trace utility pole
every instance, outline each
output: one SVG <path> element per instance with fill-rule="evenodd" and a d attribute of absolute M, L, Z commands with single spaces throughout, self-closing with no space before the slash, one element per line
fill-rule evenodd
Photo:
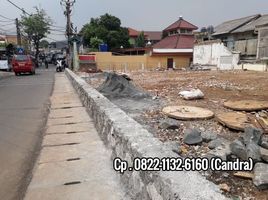
<path fill-rule="evenodd" d="M 18 46 L 21 46 L 22 43 L 21 38 L 21 34 L 19 25 L 19 21 L 17 17 L 15 20 L 17 33 L 17 40 Z"/>
<path fill-rule="evenodd" d="M 72 11 L 71 7 L 73 6 L 76 1 L 77 0 L 61 0 L 60 4 L 63 6 L 65 6 L 66 10 L 64 12 L 65 17 L 66 15 L 67 21 L 66 30 L 66 34 L 68 41 L 68 47 L 70 51 L 70 46 L 69 44 L 71 37 L 73 33 L 72 30 L 71 15 Z"/>

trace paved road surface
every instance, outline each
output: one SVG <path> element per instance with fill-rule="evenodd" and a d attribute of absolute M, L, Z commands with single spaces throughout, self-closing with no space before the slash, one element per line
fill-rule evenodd
<path fill-rule="evenodd" d="M 35 76 L 26 75 L 18 76 L 13 76 L 0 79 L 0 199 L 7 200 L 20 199 L 25 188 L 26 178 L 27 173 L 32 166 L 34 160 L 32 159 L 38 154 L 38 150 L 35 149 L 40 142 L 42 130 L 46 117 L 46 110 L 49 97 L 52 91 L 53 86 L 55 69 L 51 66 L 49 70 L 43 69 L 41 68 L 37 70 Z"/>

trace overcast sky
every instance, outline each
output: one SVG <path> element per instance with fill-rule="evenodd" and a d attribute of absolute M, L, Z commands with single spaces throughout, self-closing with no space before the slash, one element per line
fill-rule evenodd
<path fill-rule="evenodd" d="M 93 17 L 97 17 L 103 14 L 108 13 L 116 16 L 121 19 L 122 25 L 126 27 L 131 27 L 138 30 L 156 31 L 160 31 L 178 19 L 181 14 L 184 19 L 196 25 L 200 28 L 204 26 L 213 25 L 215 26 L 224 21 L 255 14 L 268 14 L 268 0 L 133 0 L 76 0 L 72 20 L 75 26 L 79 29 Z M 33 12 L 33 7 L 38 6 L 46 10 L 47 14 L 51 17 L 55 24 L 59 26 L 65 26 L 66 22 L 63 13 L 63 9 L 60 5 L 60 0 L 10 0 L 23 8 L 28 12 Z M 6 0 L 0 0 L 0 14 L 10 18 L 20 17 L 21 11 L 16 8 Z M 51 38 L 58 39 L 62 39 L 65 37 L 58 35 L 50 35 Z M 12 30 L 13 25 L 5 27 L 6 31 L 9 27 Z M 2 22 L 1 23 L 2 18 L 0 16 L 0 29 Z"/>

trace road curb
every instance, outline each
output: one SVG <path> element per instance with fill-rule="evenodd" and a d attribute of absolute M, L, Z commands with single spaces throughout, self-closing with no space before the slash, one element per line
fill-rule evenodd
<path fill-rule="evenodd" d="M 112 155 L 111 159 L 118 157 L 131 163 L 134 158 L 141 157 L 157 157 L 161 158 L 166 157 L 179 157 L 174 153 L 169 148 L 165 146 L 156 138 L 138 123 L 96 90 L 89 85 L 81 78 L 68 69 L 66 69 L 65 73 L 72 83 L 80 98 L 86 108 L 93 119 L 97 130 L 105 145 L 112 150 Z M 186 199 L 218 199 L 216 200 L 226 199 L 226 197 L 222 195 L 219 188 L 214 183 L 210 182 L 197 172 L 189 171 L 164 172 L 146 171 L 126 171 L 125 173 L 120 175 L 120 179 L 130 193 L 133 199 Z"/>

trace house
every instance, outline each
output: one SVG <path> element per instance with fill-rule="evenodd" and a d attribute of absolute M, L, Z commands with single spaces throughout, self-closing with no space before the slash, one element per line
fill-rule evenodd
<path fill-rule="evenodd" d="M 257 27 L 268 23 L 268 15 L 263 15 L 258 14 L 246 17 L 225 22 L 215 27 L 215 32 L 212 36 L 216 39 L 219 39 L 226 45 L 228 49 L 240 52 L 241 60 L 249 61 L 251 60 L 255 61 L 257 59 L 258 39 L 258 31 Z"/>
<path fill-rule="evenodd" d="M 249 16 L 224 22 L 214 28 L 214 32 L 212 35 L 212 40 L 208 41 L 202 41 L 197 43 L 194 48 L 194 65 L 209 65 L 214 66 L 219 69 L 239 69 L 242 67 L 244 70 L 244 65 L 239 65 L 249 63 L 254 64 L 268 58 L 267 35 L 268 25 L 268 15 L 255 14 L 255 15 Z"/>
<path fill-rule="evenodd" d="M 183 67 L 188 67 L 192 61 L 193 53 L 193 48 L 195 40 L 194 36 L 193 31 L 198 29 L 198 27 L 194 25 L 180 17 L 178 20 L 163 30 L 163 39 L 154 45 L 152 51 L 152 57 L 160 59 L 166 59 L 166 68 Z"/>

